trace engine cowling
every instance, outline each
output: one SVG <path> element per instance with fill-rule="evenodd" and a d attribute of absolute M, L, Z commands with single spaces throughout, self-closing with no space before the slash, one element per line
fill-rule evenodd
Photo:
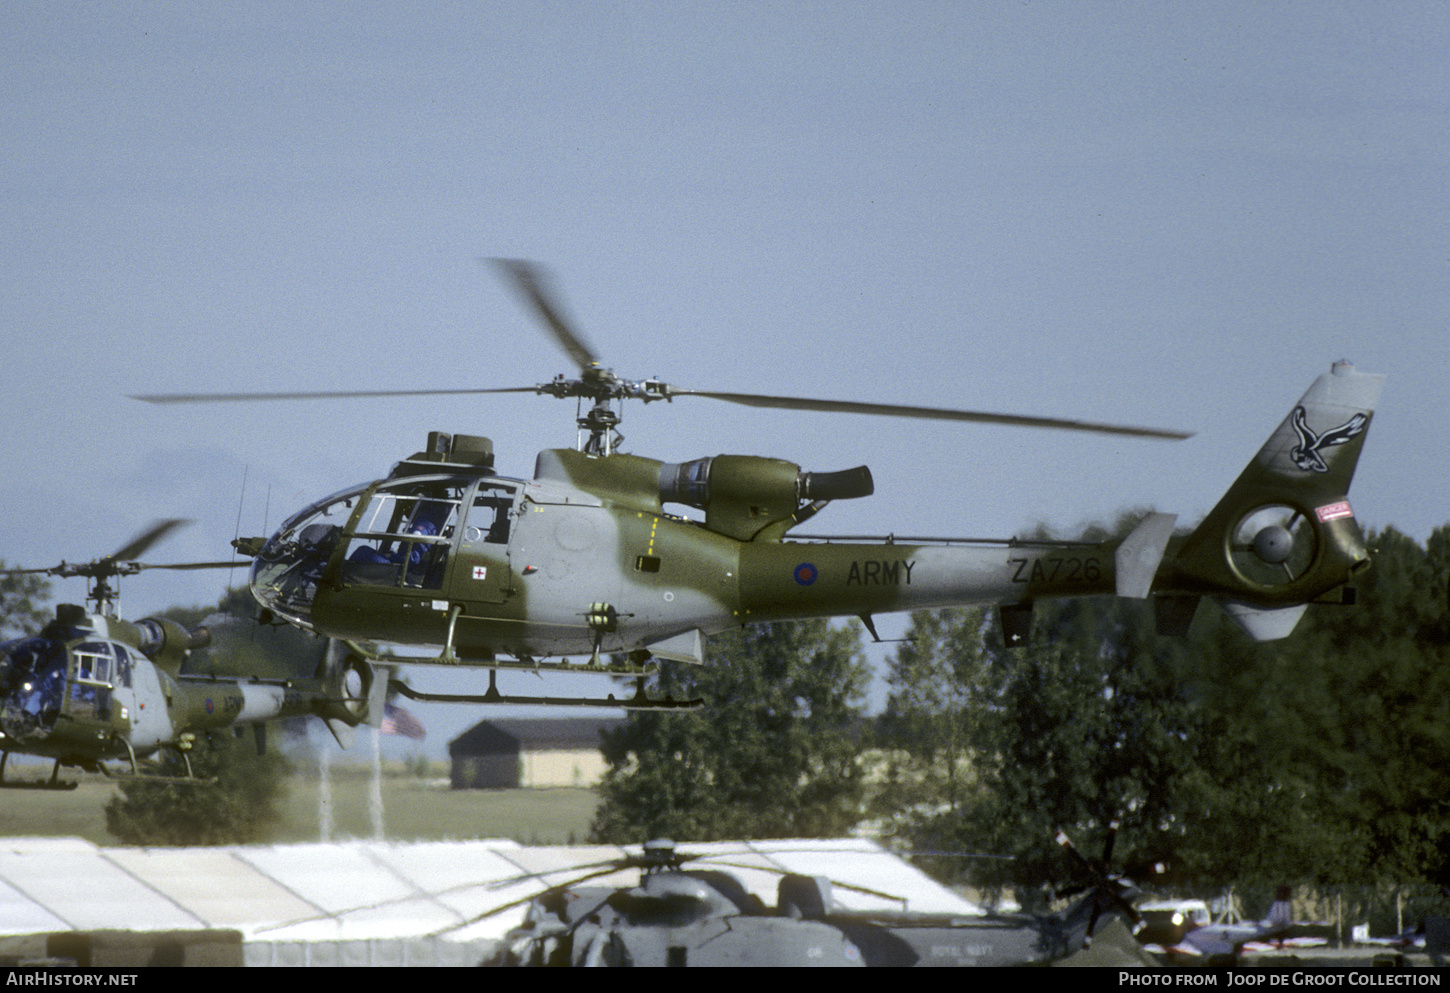
<path fill-rule="evenodd" d="M 751 540 L 771 525 L 781 523 L 796 515 L 803 502 L 854 498 L 871 494 L 875 488 L 869 469 L 864 466 L 832 473 L 804 473 L 798 465 L 782 460 L 758 456 L 721 455 L 661 466 L 659 473 L 659 495 L 662 503 L 679 503 L 706 511 L 706 527 L 739 540 Z"/>

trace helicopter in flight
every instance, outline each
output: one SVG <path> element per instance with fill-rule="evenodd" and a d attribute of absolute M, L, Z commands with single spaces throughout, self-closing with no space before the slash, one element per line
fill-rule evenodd
<path fill-rule="evenodd" d="M 493 260 L 501 276 L 580 369 L 577 375 L 529 386 L 447 390 L 152 395 L 134 397 L 154 404 L 447 394 L 527 393 L 577 401 L 578 446 L 540 452 L 529 480 L 497 475 L 490 438 L 433 431 L 421 451 L 396 463 L 388 476 L 326 496 L 289 516 L 272 536 L 238 539 L 233 545 L 253 558 L 249 583 L 265 623 L 280 621 L 347 642 L 362 657 L 381 658 L 371 646 L 390 643 L 425 652 L 407 662 L 489 667 L 491 684 L 487 697 L 420 696 L 424 699 L 517 702 L 498 693 L 492 678 L 499 667 L 639 675 L 641 687 L 629 707 L 679 707 L 645 697 L 643 676 L 653 659 L 700 663 L 707 636 L 738 625 L 805 618 L 858 617 L 875 638 L 874 614 L 953 605 L 997 604 L 1008 645 L 1025 645 L 1036 600 L 1108 594 L 1153 601 L 1160 633 L 1184 632 L 1202 598 L 1215 601 L 1256 641 L 1286 637 L 1311 601 L 1352 602 L 1348 580 L 1370 563 L 1346 495 L 1384 377 L 1361 373 L 1343 361 L 1318 378 L 1204 521 L 1186 536 L 1175 536 L 1176 515 L 1150 512 L 1124 539 L 1100 543 L 1042 540 L 802 535 L 794 531 L 833 501 L 866 497 L 875 489 L 867 466 L 822 473 L 766 456 L 723 454 L 672 464 L 619 450 L 623 404 L 703 398 L 755 407 L 998 424 L 1152 438 L 1183 439 L 1179 431 L 948 409 L 684 389 L 656 379 L 629 381 L 609 370 L 570 323 L 540 267 L 521 260 Z M 609 699 L 547 702 L 623 705 Z"/>
<path fill-rule="evenodd" d="M 159 521 L 112 555 L 82 564 L 65 563 L 44 569 L 3 569 L 4 574 L 37 573 L 89 579 L 94 613 L 74 603 L 58 605 L 55 617 L 36 635 L 0 642 L 0 788 L 68 790 L 79 783 L 59 779 L 62 766 L 115 776 L 174 782 L 203 782 L 192 773 L 188 754 L 200 732 L 254 725 L 259 749 L 264 747 L 263 726 L 268 720 L 311 714 L 321 718 L 345 748 L 359 723 L 380 724 L 388 681 L 363 660 L 327 651 L 312 678 L 288 680 L 185 674 L 180 671 L 191 651 L 208 646 L 212 633 L 205 626 L 190 630 L 167 618 L 121 619 L 116 610 L 117 591 L 111 580 L 149 568 L 193 569 L 230 567 L 232 562 L 153 565 L 134 560 L 182 521 Z M 49 780 L 6 780 L 6 765 L 12 753 L 53 759 Z M 139 760 L 166 749 L 182 756 L 188 774 L 174 778 L 143 770 Z M 125 763 L 124 771 L 113 771 L 106 763 L 115 760 Z"/>

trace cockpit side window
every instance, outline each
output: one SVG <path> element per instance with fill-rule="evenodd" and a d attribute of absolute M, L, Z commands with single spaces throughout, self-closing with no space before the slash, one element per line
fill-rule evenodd
<path fill-rule="evenodd" d="M 459 517 L 466 484 L 448 480 L 408 479 L 387 484 L 376 489 L 357 521 L 346 550 L 341 580 L 346 584 L 398 586 L 435 589 L 441 587 L 446 568 L 447 558 Z"/>
<path fill-rule="evenodd" d="M 116 657 L 113 668 L 112 681 L 114 686 L 129 689 L 132 685 L 132 661 L 128 651 L 123 645 L 112 645 Z"/>
<path fill-rule="evenodd" d="M 480 484 L 472 503 L 465 532 L 465 540 L 472 542 L 484 541 L 489 543 L 508 544 L 516 487 L 485 482 Z"/>
<path fill-rule="evenodd" d="M 74 718 L 98 720 L 109 720 L 112 685 L 110 681 L 113 658 L 112 646 L 105 642 L 85 642 L 72 651 L 73 663 L 69 713 Z"/>

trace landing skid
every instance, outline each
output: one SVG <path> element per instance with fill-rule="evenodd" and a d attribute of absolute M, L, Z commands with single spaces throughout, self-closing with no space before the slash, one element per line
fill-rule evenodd
<path fill-rule="evenodd" d="M 78 781 L 6 781 L 0 781 L 0 789 L 15 790 L 65 791 L 75 790 L 80 785 Z"/>
<path fill-rule="evenodd" d="M 2 752 L 0 756 L 0 789 L 63 791 L 75 790 L 79 786 L 79 781 L 60 781 L 58 777 L 61 763 L 57 760 L 54 766 L 49 780 L 41 781 L 9 781 L 5 779 L 5 768 L 10 752 Z"/>
<path fill-rule="evenodd" d="M 215 777 L 203 778 L 192 776 L 171 776 L 141 772 L 118 772 L 111 769 L 102 763 L 97 763 L 98 770 L 109 779 L 119 783 L 146 782 L 165 784 L 200 786 L 214 785 L 217 781 Z"/>
<path fill-rule="evenodd" d="M 111 780 L 119 782 L 150 782 L 162 784 L 191 785 L 197 786 L 214 785 L 217 781 L 215 777 L 203 778 L 198 777 L 193 773 L 189 757 L 185 749 L 178 749 L 188 772 L 183 776 L 173 776 L 142 772 L 135 753 L 128 741 L 122 740 L 127 749 L 131 768 L 129 772 L 120 772 L 113 770 L 102 762 L 96 762 L 97 770 Z"/>
<path fill-rule="evenodd" d="M 603 698 L 528 696 L 505 695 L 499 692 L 496 685 L 496 671 L 489 669 L 490 686 L 484 695 L 431 694 L 419 691 L 397 680 L 390 680 L 389 688 L 413 700 L 427 702 L 592 707 L 617 707 L 629 710 L 642 710 L 686 711 L 699 709 L 705 705 L 702 699 L 678 701 L 668 696 L 662 699 L 651 698 L 646 694 L 643 675 L 638 678 L 636 692 L 631 698 L 619 699 L 612 693 Z"/>

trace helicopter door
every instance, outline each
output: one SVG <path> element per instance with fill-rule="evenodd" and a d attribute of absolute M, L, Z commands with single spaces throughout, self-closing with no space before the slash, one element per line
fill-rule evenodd
<path fill-rule="evenodd" d="M 360 513 L 350 537 L 340 575 L 344 584 L 419 589 L 441 589 L 446 572 L 464 485 L 451 481 L 431 479 L 391 482 L 378 487 Z"/>
<path fill-rule="evenodd" d="M 168 706 L 169 690 L 162 683 L 162 677 L 154 663 L 140 657 L 133 657 L 130 669 L 132 680 L 129 741 L 138 754 L 144 754 L 175 736 Z"/>
<path fill-rule="evenodd" d="M 517 487 L 485 480 L 479 484 L 469 508 L 458 548 L 457 559 L 450 588 L 456 598 L 496 603 L 505 600 L 511 591 L 511 576 L 508 545 L 513 519 Z"/>
<path fill-rule="evenodd" d="M 131 656 L 124 645 L 113 643 L 110 646 L 114 655 L 111 668 L 111 704 L 113 711 L 112 718 L 122 729 L 129 729 L 136 719 L 135 693 L 133 687 L 133 676 L 134 664 Z"/>

